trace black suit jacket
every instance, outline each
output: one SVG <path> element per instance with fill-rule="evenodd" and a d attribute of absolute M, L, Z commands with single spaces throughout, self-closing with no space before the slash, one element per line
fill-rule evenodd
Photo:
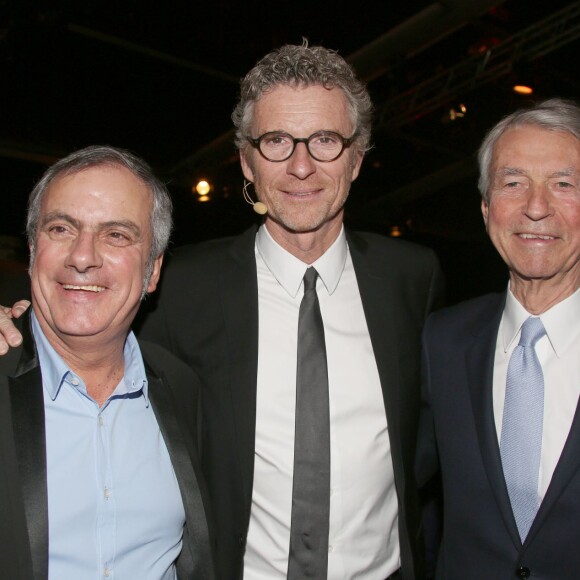
<path fill-rule="evenodd" d="M 145 321 L 141 335 L 161 343 L 197 371 L 203 382 L 202 404 L 204 421 L 202 461 L 215 515 L 219 565 L 223 579 L 231 580 L 242 577 L 244 552 L 250 516 L 254 465 L 258 347 L 258 296 L 255 251 L 255 231 L 253 227 L 240 236 L 187 247 L 175 252 L 166 265 L 156 308 Z M 420 517 L 412 464 L 414 454 L 419 407 L 420 359 L 420 336 L 425 318 L 442 294 L 442 280 L 436 259 L 430 250 L 375 235 L 350 233 L 347 237 L 381 381 L 389 430 L 399 508 L 399 522 L 403 578 L 407 579 L 422 578 Z"/>
<path fill-rule="evenodd" d="M 580 535 L 580 416 L 577 410 L 568 438 L 549 487 L 524 545 L 520 541 L 503 474 L 493 411 L 492 393 L 494 358 L 499 325 L 505 302 L 505 294 L 492 294 L 434 313 L 426 325 L 424 339 L 424 405 L 422 409 L 416 473 L 420 483 L 426 481 L 440 465 L 444 492 L 444 530 L 436 577 L 447 580 L 463 579 L 482 580 L 529 577 L 545 580 L 560 580 L 576 578 L 580 575 L 580 551 L 577 546 Z"/>
<path fill-rule="evenodd" d="M 0 481 L 0 575 L 11 580 L 40 580 L 48 578 L 48 519 L 44 406 L 41 371 L 36 355 L 28 324 L 21 324 L 25 339 L 21 351 L 20 361 L 16 370 L 9 367 L 10 361 L 0 359 L 0 462 L 2 473 Z M 189 368 L 160 346 L 142 341 L 140 345 L 147 373 L 150 400 L 173 465 L 180 489 L 186 516 L 182 551 L 177 561 L 178 579 L 215 579 L 210 537 L 206 514 L 207 495 L 203 482 L 197 481 L 199 471 L 195 428 L 197 416 L 197 402 L 199 379 Z"/>

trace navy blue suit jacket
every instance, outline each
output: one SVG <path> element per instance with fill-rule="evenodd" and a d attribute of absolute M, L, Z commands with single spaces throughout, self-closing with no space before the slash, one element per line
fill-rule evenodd
<path fill-rule="evenodd" d="M 426 483 L 440 467 L 444 492 L 443 535 L 436 577 L 446 580 L 490 580 L 528 577 L 545 580 L 565 580 L 580 577 L 580 415 L 577 411 L 566 443 L 549 487 L 525 543 L 521 543 L 511 508 L 503 474 L 493 411 L 492 392 L 495 349 L 498 330 L 505 302 L 505 293 L 487 295 L 435 313 L 428 319 L 424 334 L 424 389 L 417 460 L 417 476 L 419 483 Z"/>

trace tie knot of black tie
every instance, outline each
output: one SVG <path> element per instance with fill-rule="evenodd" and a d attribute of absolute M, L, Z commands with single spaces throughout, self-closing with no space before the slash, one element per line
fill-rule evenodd
<path fill-rule="evenodd" d="M 303 278 L 304 282 L 304 291 L 305 293 L 316 288 L 316 282 L 318 277 L 318 273 L 314 267 L 308 267 Z"/>

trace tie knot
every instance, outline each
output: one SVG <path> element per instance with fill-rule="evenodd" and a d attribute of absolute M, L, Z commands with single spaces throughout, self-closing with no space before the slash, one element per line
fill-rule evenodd
<path fill-rule="evenodd" d="M 519 345 L 526 347 L 530 346 L 534 347 L 537 342 L 546 334 L 546 332 L 540 318 L 536 317 L 529 317 L 524 323 L 521 330 L 521 335 Z"/>
<path fill-rule="evenodd" d="M 308 267 L 303 278 L 304 282 L 304 291 L 305 293 L 313 289 L 315 289 L 316 285 L 316 281 L 318 277 L 318 273 L 314 267 Z"/>

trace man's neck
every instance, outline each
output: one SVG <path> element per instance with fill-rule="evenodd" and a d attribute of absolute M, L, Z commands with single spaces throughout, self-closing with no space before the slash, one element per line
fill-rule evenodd
<path fill-rule="evenodd" d="M 271 220 L 266 220 L 265 225 L 269 233 L 272 237 L 281 247 L 306 264 L 311 264 L 321 257 L 336 240 L 340 234 L 342 227 L 342 219 L 323 225 L 315 231 L 301 232 L 294 232 L 286 229 L 277 223 Z"/>
<path fill-rule="evenodd" d="M 578 289 L 580 281 L 571 280 L 567 278 L 563 280 L 542 280 L 532 279 L 524 280 L 513 275 L 510 276 L 510 288 L 512 293 L 515 297 L 529 313 L 536 315 L 540 315 L 570 296 Z"/>
<path fill-rule="evenodd" d="M 88 395 L 94 399 L 99 406 L 103 405 L 114 391 L 124 375 L 124 347 L 127 334 L 113 337 L 105 341 L 95 337 L 60 337 L 47 335 L 47 339 L 56 352 L 70 369 L 83 380 L 86 386 Z"/>

